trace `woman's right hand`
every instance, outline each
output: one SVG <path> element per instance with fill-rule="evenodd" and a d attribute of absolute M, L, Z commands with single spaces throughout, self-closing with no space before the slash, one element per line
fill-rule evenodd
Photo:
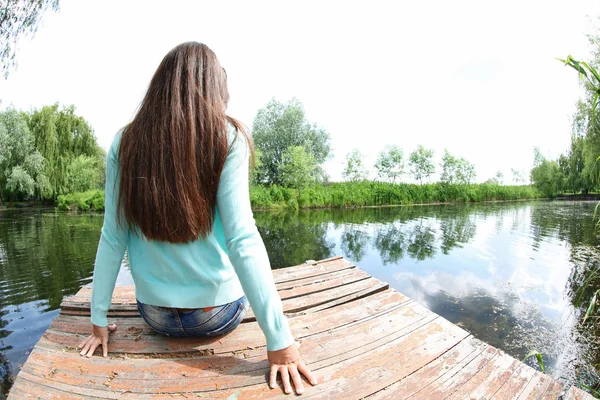
<path fill-rule="evenodd" d="M 300 373 L 303 374 L 312 385 L 317 385 L 317 380 L 301 358 L 298 349 L 299 346 L 296 342 L 287 348 L 276 351 L 268 351 L 268 359 L 270 363 L 270 375 L 269 384 L 272 389 L 277 387 L 276 379 L 278 372 L 281 376 L 284 391 L 287 395 L 292 393 L 292 388 L 290 380 L 290 376 L 298 395 L 304 393 L 304 387 Z"/>
<path fill-rule="evenodd" d="M 103 353 L 103 357 L 108 357 L 108 348 L 109 332 L 113 333 L 118 327 L 114 324 L 106 327 L 101 327 L 93 324 L 92 334 L 85 339 L 79 346 L 81 350 L 80 355 L 88 357 L 91 357 L 99 346 L 102 346 Z"/>

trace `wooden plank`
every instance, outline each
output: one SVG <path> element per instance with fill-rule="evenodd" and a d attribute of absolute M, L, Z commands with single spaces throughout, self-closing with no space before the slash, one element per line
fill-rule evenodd
<path fill-rule="evenodd" d="M 469 336 L 440 357 L 401 380 L 367 397 L 370 400 L 380 400 L 385 399 L 396 400 L 405 399 L 417 393 L 437 380 L 445 376 L 454 374 L 461 369 L 484 350 L 488 346 Z"/>
<path fill-rule="evenodd" d="M 564 400 L 593 400 L 594 398 L 592 395 L 574 386 L 571 386 L 567 392 L 564 398 Z"/>
<path fill-rule="evenodd" d="M 482 393 L 488 393 L 494 391 L 489 396 L 493 395 L 498 388 L 494 383 L 496 377 L 512 365 L 514 359 L 499 351 L 496 357 L 495 357 L 476 373 L 447 397 L 447 398 L 452 400 L 457 399 L 462 399 L 473 394 Z M 472 398 L 480 398 L 476 395 L 473 395 Z M 488 385 L 492 385 L 491 389 Z"/>
<path fill-rule="evenodd" d="M 261 368 L 253 374 L 247 368 L 231 370 L 232 365 L 236 363 L 246 363 L 245 358 L 223 357 L 214 356 L 191 359 L 157 360 L 128 359 L 118 364 L 121 368 L 110 384 L 111 390 L 118 390 L 142 385 L 138 390 L 157 392 L 163 391 L 173 393 L 178 391 L 203 390 L 214 389 L 216 372 L 219 377 L 219 387 L 235 386 L 226 380 L 234 373 L 244 372 L 238 385 L 264 383 L 268 364 L 263 359 Z M 348 346 L 352 347 L 354 352 L 363 352 L 371 348 L 378 348 L 380 343 L 373 343 L 374 337 L 389 341 L 390 331 L 402 334 L 400 327 L 405 326 L 403 335 L 417 328 L 404 325 L 417 322 L 425 316 L 437 317 L 424 308 L 415 310 L 410 307 L 400 307 L 393 312 L 382 314 L 359 329 L 354 325 L 349 325 L 342 336 L 337 332 L 323 332 L 317 340 L 311 337 L 310 342 L 303 343 L 303 353 L 322 358 L 319 362 L 307 359 L 313 369 L 329 365 L 337 361 L 334 357 L 348 358 Z M 88 387 L 94 390 L 105 390 L 104 384 L 114 365 L 106 365 L 106 361 L 101 358 L 87 359 L 75 356 L 71 353 L 53 354 L 36 349 L 32 355 L 25 371 L 31 375 L 42 376 L 51 375 L 54 380 L 68 385 Z M 91 371 L 97 375 L 95 386 L 88 386 Z M 172 364 L 170 374 L 163 365 Z M 186 387 L 182 387 L 182 379 L 189 379 Z M 171 383 L 165 384 L 165 378 L 173 379 Z M 323 351 L 323 345 L 327 345 L 327 351 Z M 256 379 L 248 379 L 253 375 Z M 234 379 L 240 380 L 240 375 Z M 123 369 L 124 364 L 129 368 Z M 186 376 L 182 378 L 182 371 Z M 53 362 L 57 367 L 52 367 Z"/>
<path fill-rule="evenodd" d="M 512 357 L 504 353 L 496 359 L 495 363 L 496 367 L 483 381 L 477 388 L 464 396 L 463 399 L 470 399 L 472 398 L 479 399 L 483 398 L 490 399 L 494 397 L 500 389 L 504 387 L 518 367 L 519 362 Z"/>
<path fill-rule="evenodd" d="M 420 391 L 409 397 L 409 399 L 431 399 L 444 398 L 448 395 L 454 392 L 466 382 L 467 382 L 498 355 L 498 350 L 491 347 L 487 347 L 475 357 L 462 366 L 463 367 L 451 375 L 445 376 L 437 380 Z"/>
<path fill-rule="evenodd" d="M 219 353 L 234 351 L 248 347 L 260 347 L 265 345 L 265 339 L 256 322 L 249 323 L 240 325 L 232 334 L 216 338 L 172 338 L 154 333 L 139 317 L 138 319 L 130 319 L 136 323 L 129 325 L 116 321 L 120 326 L 115 333 L 111 335 L 111 353 L 179 353 L 205 351 L 212 351 Z M 384 292 L 375 296 L 371 296 L 356 304 L 350 303 L 309 315 L 300 315 L 289 319 L 290 327 L 298 339 L 320 332 L 333 329 L 348 323 L 364 319 L 400 304 L 407 298 L 394 292 Z M 59 316 L 43 336 L 39 345 L 46 347 L 58 347 L 62 350 L 70 346 L 75 346 L 90 330 L 89 320 L 84 317 L 73 317 Z"/>
<path fill-rule="evenodd" d="M 316 388 L 306 384 L 304 397 L 339 399 L 366 397 L 371 400 L 402 399 L 555 399 L 564 392 L 564 384 L 545 375 L 472 337 L 468 333 L 400 294 L 339 256 L 319 262 L 273 271 L 275 282 L 292 329 L 301 343 L 303 357 L 321 383 Z M 119 324 L 119 330 L 111 336 L 110 358 L 82 358 L 74 347 L 90 332 L 89 307 L 90 287 L 62 302 L 65 307 L 35 347 L 13 386 L 9 399 L 49 398 L 96 399 L 102 398 L 149 399 L 168 399 L 178 397 L 226 399 L 234 395 L 240 398 L 289 398 L 279 390 L 270 390 L 266 384 L 268 370 L 263 335 L 250 312 L 242 324 L 232 334 L 216 338 L 172 338 L 156 334 L 139 316 L 135 302 L 134 287 L 115 287 L 110 321 Z M 588 400 L 592 397 L 577 388 L 570 388 L 564 399 Z"/>
<path fill-rule="evenodd" d="M 356 399 L 364 397 L 376 391 L 383 386 L 387 386 L 429 363 L 468 336 L 466 332 L 441 318 L 435 320 L 412 332 L 365 354 L 359 354 L 326 368 L 316 370 L 315 374 L 320 378 L 320 385 L 306 387 L 302 398 L 336 399 Z M 279 394 L 272 391 L 267 393 L 257 391 L 254 387 L 241 389 L 236 391 L 228 390 L 211 393 L 211 398 L 225 398 L 239 391 L 239 398 L 276 398 Z"/>
<path fill-rule="evenodd" d="M 536 371 L 532 368 L 522 362 L 518 362 L 518 365 L 513 374 L 496 394 L 491 398 L 497 400 L 509 400 L 516 399 L 524 390 L 528 385 L 530 381 L 534 378 Z"/>
<path fill-rule="evenodd" d="M 532 400 L 541 398 L 553 381 L 553 379 L 547 375 L 541 373 L 535 370 L 534 376 L 517 398 L 519 400 Z"/>
<path fill-rule="evenodd" d="M 564 384 L 561 382 L 557 380 L 553 380 L 553 381 L 548 387 L 548 388 L 541 398 L 543 400 L 556 400 L 561 396 L 564 394 Z"/>

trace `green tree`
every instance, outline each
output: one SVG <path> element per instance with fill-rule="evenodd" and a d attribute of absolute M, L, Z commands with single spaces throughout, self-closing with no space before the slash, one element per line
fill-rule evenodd
<path fill-rule="evenodd" d="M 20 38 L 36 32 L 40 21 L 45 11 L 50 8 L 57 12 L 59 8 L 59 0 L 4 0 L 0 2 L 0 39 L 0 62 L 4 77 L 7 78 L 10 68 L 16 66 L 15 55 L 15 51 Z"/>
<path fill-rule="evenodd" d="M 354 181 L 367 180 L 368 172 L 366 168 L 363 163 L 363 156 L 358 149 L 354 149 L 349 153 L 347 154 L 346 159 L 344 170 L 342 172 L 342 176 L 347 180 Z"/>
<path fill-rule="evenodd" d="M 253 123 L 253 137 L 256 148 L 261 151 L 262 168 L 257 174 L 257 181 L 266 184 L 283 184 L 282 173 L 279 169 L 284 165 L 283 160 L 285 151 L 291 147 L 301 146 L 305 148 L 306 152 L 312 155 L 317 165 L 321 165 L 329 158 L 331 150 L 329 134 L 315 124 L 307 121 L 303 106 L 300 101 L 294 98 L 286 104 L 281 103 L 274 99 L 269 102 L 266 107 L 258 111 Z"/>
<path fill-rule="evenodd" d="M 463 158 L 458 159 L 456 174 L 456 180 L 458 184 L 469 184 L 474 183 L 476 176 L 475 166 Z"/>
<path fill-rule="evenodd" d="M 24 168 L 19 165 L 12 168 L 10 175 L 7 180 L 6 188 L 7 188 L 9 192 L 13 193 L 14 195 L 21 196 L 26 199 L 30 198 L 34 195 L 35 187 L 35 183 L 33 179 L 27 172 Z"/>
<path fill-rule="evenodd" d="M 257 184 L 261 183 L 260 181 L 260 177 L 264 175 L 262 157 L 262 153 L 259 149 L 255 149 L 254 154 L 254 163 L 252 171 L 251 170 L 250 180 L 252 184 Z"/>
<path fill-rule="evenodd" d="M 65 194 L 72 190 L 72 182 L 80 178 L 81 174 L 77 177 L 69 177 L 69 172 L 78 173 L 70 166 L 74 159 L 80 156 L 84 156 L 97 159 L 95 163 L 89 162 L 96 165 L 97 173 L 87 175 L 92 179 L 100 176 L 99 181 L 103 181 L 103 177 L 105 166 L 105 155 L 103 150 L 99 148 L 93 130 L 84 118 L 75 114 L 75 109 L 73 105 L 60 108 L 57 103 L 34 111 L 27 118 L 28 125 L 33 135 L 35 147 L 46 160 L 44 174 L 50 183 L 47 198 L 55 198 L 61 194 Z M 95 187 L 98 183 L 94 181 L 85 186 Z"/>
<path fill-rule="evenodd" d="M 552 198 L 556 196 L 561 190 L 561 183 L 563 178 L 558 163 L 555 161 L 547 160 L 541 153 L 537 147 L 534 151 L 534 166 L 531 172 L 531 179 L 534 185 L 546 196 Z"/>
<path fill-rule="evenodd" d="M 389 180 L 393 183 L 403 175 L 404 169 L 403 151 L 397 145 L 387 145 L 385 150 L 380 152 L 376 161 L 375 166 L 378 171 L 378 177 Z"/>
<path fill-rule="evenodd" d="M 33 139 L 26 122 L 24 115 L 13 108 L 10 108 L 0 113 L 0 142 L 2 146 L 0 149 L 0 192 L 6 191 L 17 196 L 29 198 L 33 196 L 35 191 L 35 177 L 40 174 L 40 170 L 43 165 L 43 158 L 35 152 L 33 144 Z M 0 201 L 2 196 L 0 193 Z"/>
<path fill-rule="evenodd" d="M 520 171 L 516 170 L 518 169 L 511 168 L 511 171 L 513 179 L 513 183 L 517 185 L 521 183 L 524 183 L 524 180 Z"/>
<path fill-rule="evenodd" d="M 495 175 L 495 178 L 498 185 L 502 185 L 503 183 L 503 173 L 501 171 L 497 171 Z"/>
<path fill-rule="evenodd" d="M 424 178 L 426 179 L 430 176 L 435 172 L 435 166 L 433 162 L 434 150 L 425 149 L 421 144 L 417 149 L 410 154 L 409 163 L 411 168 L 411 172 L 417 181 L 419 181 L 421 185 Z"/>
<path fill-rule="evenodd" d="M 79 155 L 71 161 L 68 167 L 67 174 L 68 178 L 67 187 L 69 192 L 84 192 L 93 189 L 100 188 L 102 183 L 102 177 L 100 173 L 99 161 L 97 157 L 92 157 L 83 155 Z"/>
<path fill-rule="evenodd" d="M 303 146 L 294 146 L 288 148 L 284 153 L 282 159 L 282 165 L 280 169 L 283 185 L 296 188 L 300 190 L 315 182 L 315 172 L 317 165 L 313 155 L 307 151 Z"/>

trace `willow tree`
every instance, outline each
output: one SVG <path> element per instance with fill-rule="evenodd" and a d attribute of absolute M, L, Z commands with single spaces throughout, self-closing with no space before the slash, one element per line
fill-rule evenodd
<path fill-rule="evenodd" d="M 59 0 L 0 0 L 0 63 L 3 76 L 7 77 L 10 69 L 16 66 L 16 49 L 19 39 L 28 35 L 32 35 L 36 32 L 43 15 L 48 8 L 58 11 L 59 7 Z"/>
<path fill-rule="evenodd" d="M 55 197 L 61 194 L 65 194 L 73 190 L 73 180 L 69 178 L 69 172 L 75 170 L 71 164 L 81 156 L 97 159 L 97 163 L 87 162 L 86 165 L 94 164 L 98 170 L 98 174 L 89 175 L 96 177 L 104 167 L 104 154 L 98 145 L 92 129 L 82 116 L 75 115 L 75 106 L 64 107 L 60 109 L 58 103 L 50 106 L 46 106 L 39 110 L 35 110 L 29 115 L 28 124 L 33 135 L 35 147 L 46 160 L 45 173 L 49 180 L 51 197 Z M 94 181 L 99 180 L 94 177 Z"/>
<path fill-rule="evenodd" d="M 44 167 L 45 161 L 43 157 L 34 147 L 33 138 L 28 127 L 25 115 L 14 109 L 10 108 L 0 113 L 0 203 L 2 199 L 2 191 L 20 199 L 28 199 L 35 196 L 40 197 L 48 193 L 48 180 L 44 173 Z"/>

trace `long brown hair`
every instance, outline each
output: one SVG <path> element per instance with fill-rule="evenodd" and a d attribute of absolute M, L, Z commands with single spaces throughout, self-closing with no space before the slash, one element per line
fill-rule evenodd
<path fill-rule="evenodd" d="M 130 229 L 138 228 L 149 239 L 174 243 L 186 243 L 208 235 L 211 231 L 215 215 L 216 195 L 221 174 L 229 150 L 227 129 L 229 121 L 236 129 L 238 134 L 243 134 L 252 152 L 251 141 L 242 125 L 224 113 L 229 99 L 226 74 L 213 51 L 203 44 L 195 42 L 188 42 L 177 46 L 164 57 L 150 83 L 146 94 L 134 119 L 123 131 L 119 151 L 120 184 L 117 211 L 119 217 L 124 216 Z"/>

